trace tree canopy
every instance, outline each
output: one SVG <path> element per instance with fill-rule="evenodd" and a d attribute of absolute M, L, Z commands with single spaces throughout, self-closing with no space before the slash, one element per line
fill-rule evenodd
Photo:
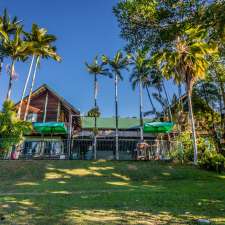
<path fill-rule="evenodd" d="M 191 0 L 182 0 L 184 1 L 176 0 L 171 1 L 149 0 L 120 0 L 113 10 L 118 20 L 121 31 L 121 35 L 127 42 L 127 49 L 134 49 L 141 46 L 148 46 L 153 52 L 163 46 L 168 45 L 186 30 L 194 26 L 200 26 L 209 31 L 210 37 L 217 41 L 221 41 L 221 37 L 224 38 L 225 30 L 225 22 L 224 13 L 225 5 L 224 1 Z"/>

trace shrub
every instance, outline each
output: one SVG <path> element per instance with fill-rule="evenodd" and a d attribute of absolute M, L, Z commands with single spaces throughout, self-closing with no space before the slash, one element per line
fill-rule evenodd
<path fill-rule="evenodd" d="M 185 131 L 175 138 L 175 140 L 183 144 L 183 160 L 186 161 L 193 161 L 194 157 L 194 153 L 193 146 L 192 136 L 190 131 Z M 211 151 L 216 151 L 216 148 L 212 138 L 208 137 L 202 138 L 204 137 L 198 137 L 197 141 L 198 149 L 198 157 L 201 158 L 204 152 L 208 150 Z M 180 154 L 180 150 L 179 149 L 174 153 Z M 180 155 L 176 156 L 179 157 L 179 156 Z"/>
<path fill-rule="evenodd" d="M 177 141 L 181 143 L 182 144 L 183 156 L 182 154 L 183 160 L 188 161 L 192 161 L 193 159 L 193 150 L 192 139 L 190 137 L 190 132 L 185 131 L 175 138 L 175 141 Z M 181 146 L 180 146 L 174 151 L 173 156 L 173 157 L 179 159 L 181 150 Z"/>
<path fill-rule="evenodd" d="M 209 170 L 214 170 L 220 173 L 224 170 L 225 161 L 225 157 L 221 154 L 220 154 L 215 151 L 206 150 L 202 155 L 202 156 L 199 161 L 199 166 L 202 168 Z"/>
<path fill-rule="evenodd" d="M 30 132 L 32 129 L 32 125 L 30 122 L 22 121 L 19 119 L 17 117 L 13 102 L 9 101 L 5 101 L 2 109 L 0 112 L 0 157 L 1 157 L 6 153 L 14 146 L 20 143 L 23 139 L 23 135 Z"/>
<path fill-rule="evenodd" d="M 178 146 L 177 144 L 175 149 L 171 149 L 173 150 L 169 153 L 169 158 L 171 158 L 173 160 L 177 160 L 182 162 L 183 164 L 184 158 L 184 149 L 183 144 L 178 142 Z"/>

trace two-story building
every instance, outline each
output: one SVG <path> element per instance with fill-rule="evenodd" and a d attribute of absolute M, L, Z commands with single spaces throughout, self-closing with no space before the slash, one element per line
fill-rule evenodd
<path fill-rule="evenodd" d="M 30 135 L 25 137 L 25 141 L 22 149 L 21 156 L 32 157 L 61 157 L 65 157 L 70 149 L 70 144 L 69 139 L 80 130 L 80 112 L 67 101 L 63 98 L 56 92 L 48 86 L 49 85 L 44 84 L 33 92 L 31 96 L 30 103 L 26 120 L 33 123 L 33 131 Z M 23 100 L 21 109 L 21 113 L 20 118 L 24 119 L 25 112 L 27 107 L 28 95 Z M 19 101 L 16 105 L 17 110 L 19 108 L 20 102 Z"/>

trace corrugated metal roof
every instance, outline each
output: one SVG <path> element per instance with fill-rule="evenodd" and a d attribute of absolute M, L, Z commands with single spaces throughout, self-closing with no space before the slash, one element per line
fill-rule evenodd
<path fill-rule="evenodd" d="M 119 118 L 119 123 L 118 121 L 119 129 L 138 129 L 140 122 L 139 118 Z M 111 117 L 107 118 L 97 118 L 97 128 L 102 129 L 115 129 L 115 124 L 116 122 L 115 117 Z M 94 128 L 94 118 L 92 117 L 81 117 L 81 127 L 84 129 L 90 129 Z M 144 122 L 152 122 L 152 120 L 150 119 L 144 119 Z"/>

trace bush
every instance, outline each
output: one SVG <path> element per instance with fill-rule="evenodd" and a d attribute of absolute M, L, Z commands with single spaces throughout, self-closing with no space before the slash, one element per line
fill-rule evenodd
<path fill-rule="evenodd" d="M 175 147 L 177 148 L 172 149 L 169 154 L 169 158 L 174 161 L 178 160 L 179 161 L 183 163 L 184 159 L 184 147 L 182 143 L 180 143 Z"/>
<path fill-rule="evenodd" d="M 22 121 L 19 119 L 17 117 L 16 111 L 13 102 L 9 101 L 5 101 L 3 105 L 2 109 L 0 112 L 0 157 L 4 156 L 4 154 L 8 152 L 12 147 L 20 143 L 23 139 L 24 134 L 30 133 L 32 130 L 32 125 L 31 123 L 26 121 Z"/>
<path fill-rule="evenodd" d="M 190 137 L 190 132 L 184 132 L 175 138 L 175 141 L 179 141 L 177 142 L 182 143 L 182 151 L 181 150 L 181 146 L 178 147 L 173 153 L 173 158 L 176 159 L 180 160 L 181 152 L 182 152 L 182 159 L 186 161 L 192 161 L 193 159 L 193 150 L 192 139 Z"/>
<path fill-rule="evenodd" d="M 183 144 L 183 160 L 186 161 L 193 161 L 194 159 L 194 152 L 193 145 L 192 136 L 190 131 L 185 131 L 175 138 L 175 140 Z M 208 150 L 211 151 L 216 151 L 216 148 L 212 138 L 208 137 L 204 138 L 203 137 L 199 137 L 197 138 L 198 152 L 198 157 L 201 158 L 204 152 Z M 177 159 L 179 159 L 180 155 L 180 150 L 178 149 L 175 153 L 175 155 L 177 151 Z"/>
<path fill-rule="evenodd" d="M 205 168 L 203 169 L 218 171 L 216 172 L 220 173 L 224 170 L 225 166 L 225 157 L 221 154 L 220 154 L 215 151 L 206 150 L 202 155 L 202 156 L 199 161 L 199 164 L 200 168 Z"/>

